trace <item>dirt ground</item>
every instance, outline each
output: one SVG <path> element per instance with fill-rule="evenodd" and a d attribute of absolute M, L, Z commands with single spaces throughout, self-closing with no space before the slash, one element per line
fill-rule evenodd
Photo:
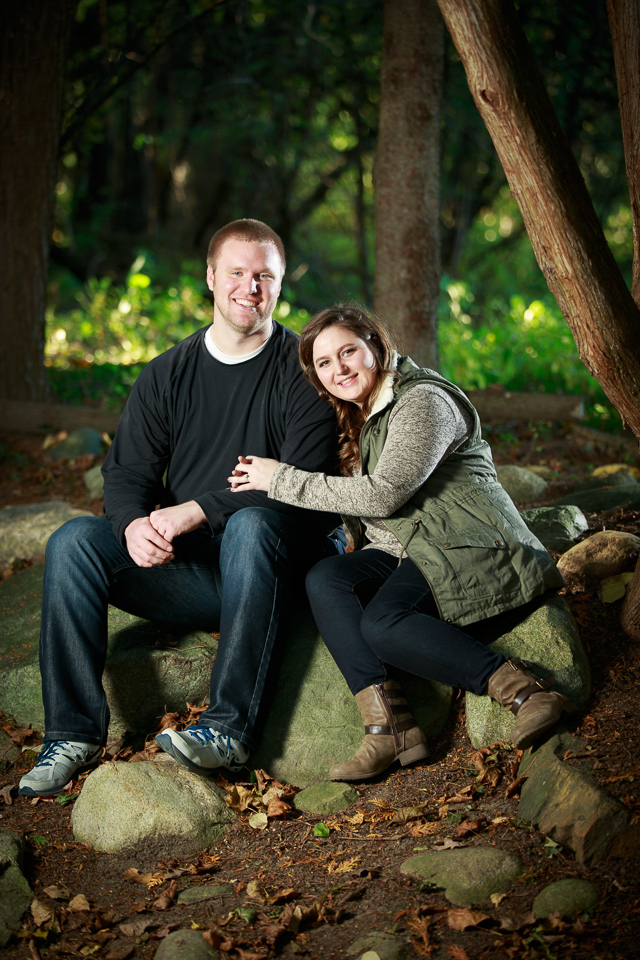
<path fill-rule="evenodd" d="M 295 789 L 275 784 L 280 797 L 263 831 L 249 826 L 249 814 L 260 805 L 259 795 L 274 787 L 267 774 L 245 788 L 254 791 L 254 804 L 213 848 L 188 858 L 176 858 L 168 848 L 164 856 L 100 854 L 74 841 L 69 817 L 82 780 L 54 801 L 17 798 L 16 782 L 33 761 L 30 732 L 17 730 L 9 718 L 0 718 L 0 726 L 24 747 L 19 762 L 0 772 L 0 826 L 19 832 L 28 841 L 26 872 L 38 903 L 25 915 L 19 937 L 0 953 L 0 960 L 34 960 L 52 957 L 94 957 L 106 960 L 153 957 L 162 938 L 175 929 L 201 929 L 210 944 L 233 960 L 302 956 L 315 960 L 348 957 L 351 944 L 375 931 L 393 932 L 408 943 L 407 956 L 465 960 L 488 957 L 626 960 L 638 954 L 640 899 L 640 859 L 633 851 L 589 869 L 580 867 L 570 850 L 559 847 L 518 818 L 518 754 L 503 744 L 478 752 L 471 747 L 464 731 L 464 698 L 459 695 L 446 730 L 434 743 L 429 760 L 356 787 L 361 797 L 346 812 L 322 818 L 295 813 L 288 804 Z M 635 820 L 640 814 L 640 730 L 636 714 L 640 690 L 640 650 L 618 629 L 619 603 L 603 604 L 595 591 L 566 596 L 578 623 L 593 673 L 593 694 L 589 709 L 568 721 L 567 727 L 588 744 L 594 775 L 604 788 L 629 808 Z M 498 847 L 520 855 L 527 870 L 506 896 L 479 910 L 454 909 L 442 894 L 400 875 L 400 864 L 415 851 L 456 844 Z M 497 462 L 549 466 L 554 474 L 544 502 L 551 502 L 595 466 L 618 459 L 614 447 L 567 426 L 513 427 L 490 434 Z M 59 499 L 100 512 L 101 502 L 88 500 L 81 477 L 92 462 L 53 464 L 42 450 L 42 437 L 6 436 L 0 466 L 0 506 Z M 589 917 L 535 921 L 530 909 L 535 895 L 551 881 L 580 876 L 596 883 L 601 900 Z M 588 516 L 591 532 L 603 528 L 624 530 L 640 535 L 640 511 Z M 176 903 L 177 894 L 193 886 L 209 886 L 211 898 L 189 905 Z M 135 756 L 143 744 L 131 744 L 119 754 L 123 761 Z M 214 895 L 221 884 L 232 887 L 224 897 Z"/>

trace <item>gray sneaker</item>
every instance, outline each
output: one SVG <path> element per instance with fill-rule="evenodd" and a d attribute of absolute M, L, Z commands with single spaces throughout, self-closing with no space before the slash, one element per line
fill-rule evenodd
<path fill-rule="evenodd" d="M 249 752 L 243 744 L 205 725 L 194 725 L 181 732 L 167 729 L 155 737 L 156 743 L 179 763 L 194 773 L 210 773 L 219 768 L 224 768 L 237 773 L 246 762 Z"/>
<path fill-rule="evenodd" d="M 74 778 L 100 759 L 102 755 L 102 748 L 92 744 L 63 740 L 45 742 L 32 770 L 21 778 L 19 786 L 19 795 L 33 797 L 48 797 L 58 794 Z"/>

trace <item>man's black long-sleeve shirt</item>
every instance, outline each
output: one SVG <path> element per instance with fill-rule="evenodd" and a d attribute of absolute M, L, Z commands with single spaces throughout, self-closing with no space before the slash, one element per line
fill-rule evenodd
<path fill-rule="evenodd" d="M 313 528 L 328 533 L 340 522 L 335 515 L 301 510 L 269 499 L 262 491 L 231 493 L 228 480 L 240 454 L 273 458 L 310 471 L 335 472 L 337 443 L 336 420 L 331 407 L 302 376 L 297 357 L 297 336 L 274 322 L 274 330 L 264 350 L 248 361 L 229 365 L 214 358 L 205 347 L 205 330 L 200 330 L 149 363 L 136 381 L 103 466 L 105 485 L 105 512 L 119 541 L 124 543 L 124 530 L 133 519 L 148 515 L 158 505 L 171 506 L 195 499 L 204 511 L 213 535 L 221 533 L 229 516 L 242 507 L 260 505 L 304 517 Z"/>

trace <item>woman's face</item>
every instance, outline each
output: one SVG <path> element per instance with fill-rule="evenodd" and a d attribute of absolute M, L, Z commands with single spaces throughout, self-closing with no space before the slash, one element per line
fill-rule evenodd
<path fill-rule="evenodd" d="M 334 325 L 322 331 L 315 340 L 313 346 L 313 358 L 315 370 L 318 378 L 327 391 L 335 397 L 353 402 L 360 406 L 364 403 L 376 384 L 377 365 L 375 356 L 366 342 L 346 327 Z"/>

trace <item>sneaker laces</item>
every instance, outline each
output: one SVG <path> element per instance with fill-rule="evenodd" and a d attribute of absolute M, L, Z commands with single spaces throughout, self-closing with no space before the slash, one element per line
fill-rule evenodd
<path fill-rule="evenodd" d="M 54 764 L 59 758 L 57 755 L 58 752 L 62 752 L 62 744 L 66 741 L 49 741 L 41 751 L 38 757 L 37 764 L 39 766 L 49 766 Z"/>
<path fill-rule="evenodd" d="M 207 726 L 195 726 L 186 730 L 189 735 L 204 745 L 208 743 L 219 749 L 221 740 L 224 744 L 224 736 L 217 731 Z M 226 736 L 226 759 L 230 758 L 232 749 L 230 736 Z"/>

